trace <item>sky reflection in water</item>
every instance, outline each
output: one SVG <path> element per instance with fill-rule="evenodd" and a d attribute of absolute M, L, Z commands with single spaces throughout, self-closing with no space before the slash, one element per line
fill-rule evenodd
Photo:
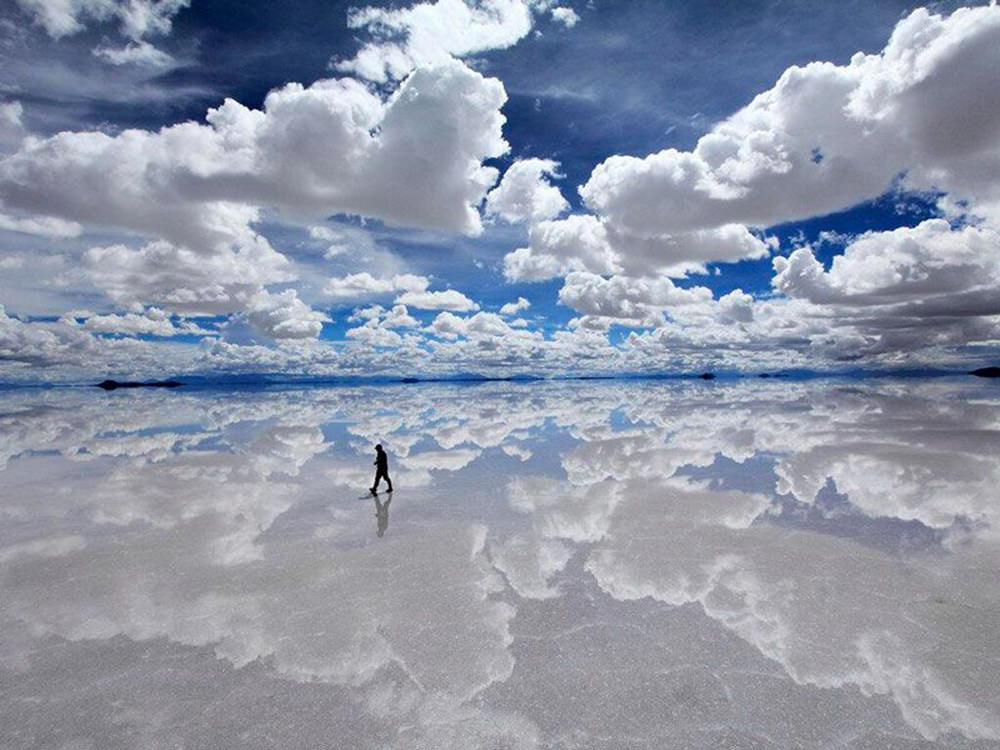
<path fill-rule="evenodd" d="M 1000 392 L 991 382 L 882 380 L 873 382 L 578 382 L 252 391 L 94 392 L 89 390 L 11 391 L 0 397 L 0 747 L 373 747 L 1000 748 L 1000 700 L 996 686 L 1000 648 Z M 387 446 L 395 492 L 391 503 L 368 496 L 375 442 Z"/>

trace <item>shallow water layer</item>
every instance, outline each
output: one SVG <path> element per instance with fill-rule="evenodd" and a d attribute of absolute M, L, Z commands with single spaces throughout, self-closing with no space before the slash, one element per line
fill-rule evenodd
<path fill-rule="evenodd" d="M 17 390 L 0 394 L 0 747 L 8 748 L 920 748 L 1000 748 L 1000 387 L 990 382 L 941 379 L 896 381 L 578 382 L 220 391 Z M 376 441 L 387 447 L 395 493 L 369 495 Z"/>

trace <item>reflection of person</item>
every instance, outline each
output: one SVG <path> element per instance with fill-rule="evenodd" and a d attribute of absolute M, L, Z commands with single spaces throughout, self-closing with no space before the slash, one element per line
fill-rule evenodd
<path fill-rule="evenodd" d="M 393 489 L 391 480 L 388 474 L 387 461 L 387 455 L 380 444 L 375 446 L 376 450 L 376 459 L 374 463 L 376 467 L 376 473 L 374 483 L 371 489 L 371 493 L 376 493 L 381 479 L 384 478 L 388 486 L 387 491 L 392 493 Z"/>
<path fill-rule="evenodd" d="M 384 503 L 380 502 L 377 496 L 374 499 L 376 508 L 377 532 L 377 537 L 383 537 L 387 530 L 389 517 L 388 512 L 391 501 L 391 497 L 386 499 Z"/>

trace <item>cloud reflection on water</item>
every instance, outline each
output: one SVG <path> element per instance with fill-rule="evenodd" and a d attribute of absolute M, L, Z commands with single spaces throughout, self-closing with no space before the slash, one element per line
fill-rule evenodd
<path fill-rule="evenodd" d="M 282 733 L 283 719 L 254 707 L 270 702 L 309 727 L 352 737 L 351 746 L 448 747 L 610 747 L 645 743 L 697 747 L 1000 747 L 1000 705 L 993 685 L 1000 655 L 1000 543 L 995 489 L 1000 479 L 1000 395 L 991 385 L 958 381 L 790 382 L 723 383 L 610 382 L 101 394 L 69 390 L 8 392 L 0 400 L 0 682 L 7 697 L 0 711 L 0 739 L 13 746 L 39 746 L 46 721 L 60 744 L 151 746 L 177 735 L 189 709 L 181 695 L 204 679 L 237 692 L 205 698 L 189 744 L 257 746 Z M 108 720 L 92 727 L 73 719 L 78 703 L 59 686 L 87 672 L 96 648 L 116 655 L 101 677 L 110 682 L 93 706 Z M 395 485 L 391 528 L 383 527 L 365 494 L 375 441 L 388 447 Z M 928 534 L 893 535 L 900 522 L 928 530 Z M 221 726 L 235 722 L 247 731 L 218 740 Z M 178 664 L 169 690 L 161 674 L 167 664 Z"/>

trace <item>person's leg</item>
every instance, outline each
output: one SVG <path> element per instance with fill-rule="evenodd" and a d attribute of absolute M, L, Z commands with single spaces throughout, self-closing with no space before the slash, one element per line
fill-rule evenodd
<path fill-rule="evenodd" d="M 392 484 L 391 480 L 387 472 L 384 475 L 387 485 L 388 485 L 387 489 L 388 493 L 393 491 Z"/>
<path fill-rule="evenodd" d="M 371 490 L 376 493 L 379 483 L 381 476 L 381 472 L 377 471 L 375 477 Z"/>

